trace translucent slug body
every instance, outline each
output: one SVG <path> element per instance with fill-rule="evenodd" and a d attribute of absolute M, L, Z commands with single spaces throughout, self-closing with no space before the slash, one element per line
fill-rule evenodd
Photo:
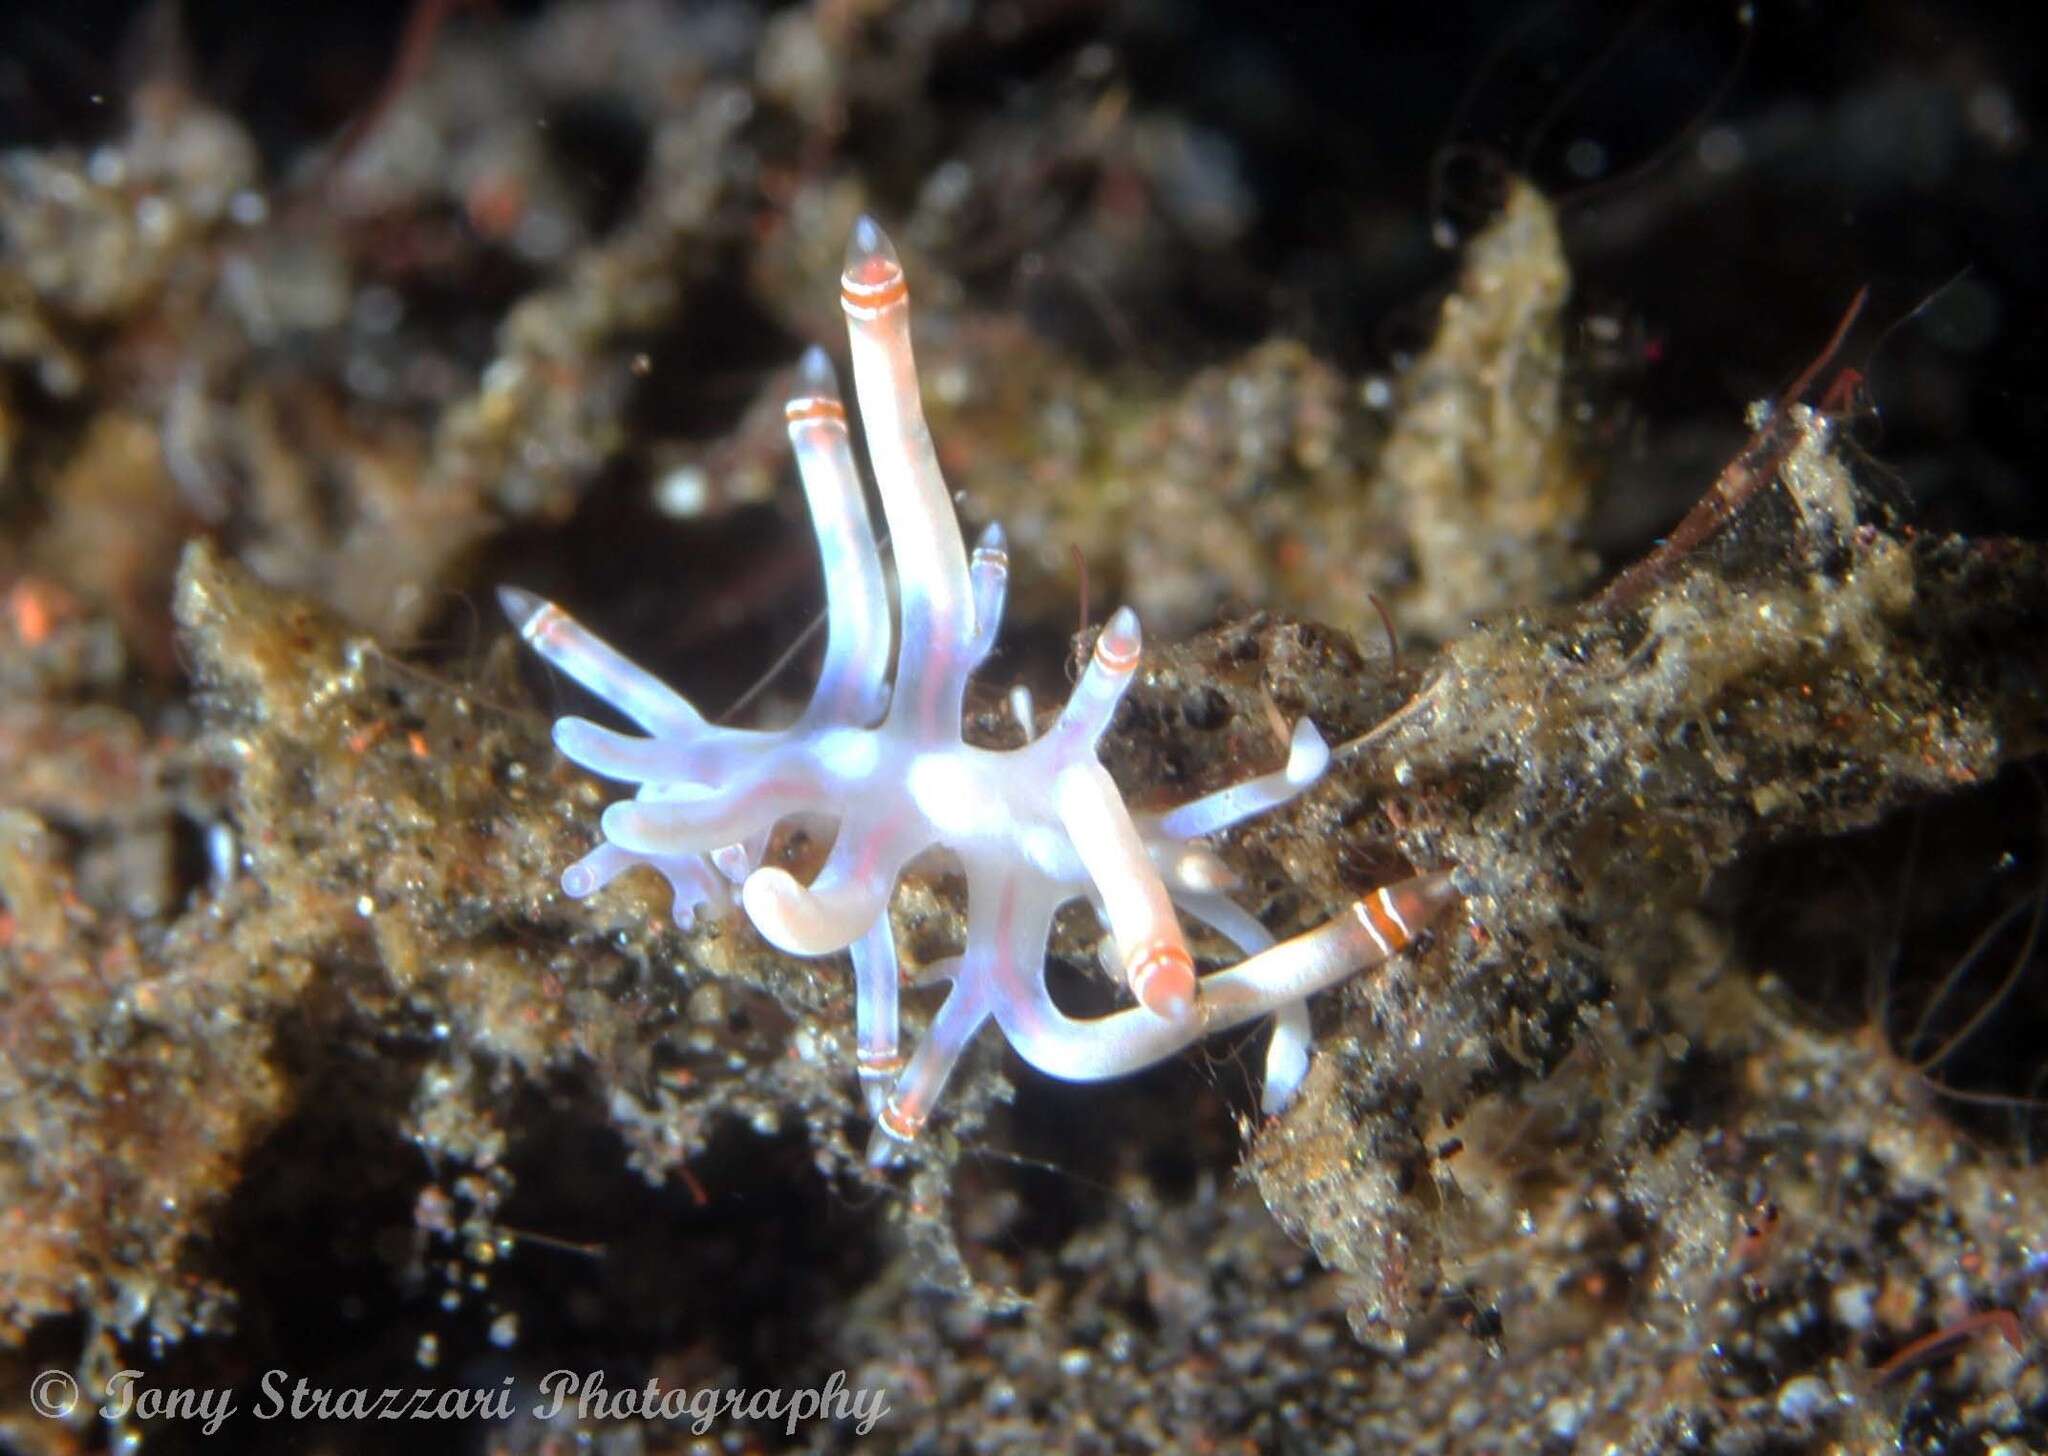
<path fill-rule="evenodd" d="M 1268 1112 L 1286 1105 L 1305 1075 L 1310 1047 L 1306 996 L 1398 953 L 1453 896 L 1447 873 L 1426 874 L 1377 890 L 1322 927 L 1277 944 L 1256 919 L 1224 895 L 1234 878 L 1199 839 L 1289 800 L 1323 773 L 1329 750 L 1311 722 L 1297 723 L 1285 767 L 1160 814 L 1131 814 L 1095 750 L 1140 660 L 1139 622 L 1127 607 L 1111 616 L 1069 701 L 1045 732 L 1014 751 L 987 750 L 962 741 L 964 689 L 995 640 L 1009 570 L 1002 531 L 992 526 L 968 554 L 923 416 L 910 339 L 907 284 L 891 244 L 870 219 L 856 226 L 841 287 L 859 405 L 895 557 L 902 626 L 893 691 L 886 678 L 893 639 L 887 589 L 832 369 L 821 349 L 807 351 L 786 420 L 823 558 L 828 627 L 821 674 L 809 706 L 788 729 L 755 731 L 718 727 L 553 605 L 515 588 L 500 589 L 505 609 L 537 652 L 644 729 L 627 735 L 574 716 L 554 724 L 556 746 L 585 769 L 639 788 L 602 814 L 602 843 L 562 875 L 565 894 L 586 897 L 637 863 L 653 866 L 672 885 L 676 920 L 687 928 L 699 907 L 739 905 L 764 938 L 792 955 L 819 956 L 849 949 L 855 973 L 859 1076 L 878 1130 L 870 1155 L 880 1162 L 921 1131 L 958 1057 L 991 1018 L 1025 1059 L 1053 1077 L 1084 1081 L 1124 1075 L 1171 1056 L 1203 1036 L 1272 1013 L 1264 1095 Z M 886 909 L 905 864 L 935 847 L 957 856 L 968 886 L 965 951 L 925 968 L 921 979 L 951 981 L 950 993 L 907 1063 L 899 1047 L 899 966 Z M 1136 1006 L 1091 1019 L 1068 1017 L 1048 995 L 1043 967 L 1056 910 L 1082 896 L 1096 907 Z M 839 824 L 828 859 L 808 886 L 763 859 L 776 824 L 793 816 Z M 1208 923 L 1246 954 L 1236 967 L 1198 978 L 1176 910 Z M 1018 718 L 1032 732 L 1028 696 L 1018 697 Z"/>

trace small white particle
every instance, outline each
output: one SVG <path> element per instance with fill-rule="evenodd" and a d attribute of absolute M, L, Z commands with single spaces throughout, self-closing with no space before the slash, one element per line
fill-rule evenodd
<path fill-rule="evenodd" d="M 663 475 L 655 486 L 653 494 L 656 509 L 670 518 L 688 518 L 701 514 L 707 507 L 711 494 L 708 474 L 698 465 L 679 466 Z"/>
<path fill-rule="evenodd" d="M 512 393 L 523 384 L 526 372 L 520 360 L 507 356 L 497 359 L 484 370 L 480 383 L 482 392 L 487 395 Z"/>
<path fill-rule="evenodd" d="M 1784 1420 L 1803 1424 L 1823 1413 L 1833 1402 L 1833 1391 L 1827 1383 L 1816 1376 L 1804 1375 L 1787 1382 L 1779 1391 L 1776 1402 L 1777 1413 Z"/>
<path fill-rule="evenodd" d="M 929 389 L 933 397 L 946 404 L 957 406 L 969 398 L 973 389 L 973 374 L 964 365 L 950 361 L 931 372 Z"/>
<path fill-rule="evenodd" d="M 1873 1318 L 1876 1290 L 1868 1283 L 1854 1282 L 1837 1286 L 1830 1297 L 1830 1309 L 1836 1321 L 1850 1330 L 1860 1332 L 1869 1328 Z"/>
<path fill-rule="evenodd" d="M 1569 1398 L 1551 1401 L 1545 1413 L 1546 1425 L 1554 1436 L 1568 1440 L 1576 1435 L 1585 1418 L 1586 1406 L 1578 1401 Z"/>
<path fill-rule="evenodd" d="M 94 185 L 108 188 L 120 186 L 126 175 L 125 157 L 117 148 L 104 146 L 95 150 L 88 160 L 86 168 L 87 175 Z"/>
<path fill-rule="evenodd" d="M 239 858 L 236 835 L 232 827 L 225 822 L 215 822 L 205 830 L 204 842 L 211 882 L 217 888 L 226 885 L 235 878 Z"/>

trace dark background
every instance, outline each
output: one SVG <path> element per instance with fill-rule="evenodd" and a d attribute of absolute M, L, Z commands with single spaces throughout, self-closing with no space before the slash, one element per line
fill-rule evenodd
<path fill-rule="evenodd" d="M 1447 3 L 1423 6 L 1020 0 L 986 7 L 950 46 L 932 89 L 965 120 L 1026 95 L 1092 42 L 1105 42 L 1146 105 L 1180 113 L 1226 139 L 1259 203 L 1226 295 L 1188 329 L 1189 347 L 1217 352 L 1283 329 L 1355 368 L 1382 364 L 1421 337 L 1453 257 L 1430 240 L 1483 217 L 1501 167 L 1522 169 L 1565 205 L 1579 314 L 1619 325 L 1620 345 L 1583 356 L 1613 483 L 1595 541 L 1617 562 L 1678 513 L 1687 487 L 1740 437 L 1742 406 L 1783 388 L 1820 349 L 1860 286 L 1871 299 L 1839 360 L 1868 376 L 1858 436 L 1895 476 L 1896 504 L 1927 527 L 2040 534 L 2048 520 L 2034 472 L 2048 420 L 2043 404 L 2042 153 L 2036 142 L 2041 22 L 2026 7 L 1937 3 L 1760 4 Z M 278 167 L 359 117 L 383 85 L 413 6 L 392 0 L 271 7 L 196 0 L 179 10 L 95 1 L 12 7 L 0 21 L 0 142 L 84 141 L 119 124 L 116 101 L 136 76 L 164 63 L 181 13 L 189 72 L 203 94 L 247 120 Z M 630 181 L 633 137 L 583 138 L 596 185 Z M 877 137 L 874 174 L 905 164 Z M 1703 149 L 1733 160 L 1714 173 L 1698 164 Z"/>

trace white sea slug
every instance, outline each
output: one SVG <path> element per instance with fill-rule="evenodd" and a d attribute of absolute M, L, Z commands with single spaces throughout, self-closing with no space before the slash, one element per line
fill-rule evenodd
<path fill-rule="evenodd" d="M 1095 751 L 1140 658 L 1140 624 L 1128 607 L 1111 615 L 1067 704 L 1045 732 L 1015 751 L 988 750 L 962 741 L 963 692 L 996 636 L 1009 568 L 1001 530 L 991 526 L 969 556 L 935 457 L 916 382 L 905 275 L 884 233 L 865 217 L 855 228 L 841 285 L 854 375 L 873 470 L 893 545 L 903 628 L 893 687 L 885 680 L 892 642 L 888 592 L 832 369 L 822 349 L 807 351 L 786 420 L 823 558 L 829 624 L 821 674 L 810 704 L 791 727 L 767 732 L 719 727 L 553 605 L 517 588 L 500 589 L 505 609 L 537 652 L 639 725 L 644 737 L 564 716 L 553 728 L 557 747 L 585 769 L 639 788 L 602 814 L 602 842 L 561 877 L 566 894 L 586 897 L 635 864 L 651 865 L 672 884 L 676 920 L 687 928 L 699 907 L 738 904 L 767 941 L 800 957 L 850 951 L 855 974 L 859 1075 L 878 1130 L 870 1154 L 879 1162 L 920 1133 L 959 1055 L 991 1018 L 1025 1059 L 1052 1077 L 1085 1081 L 1124 1075 L 1171 1056 L 1204 1035 L 1272 1013 L 1263 1105 L 1275 1112 L 1290 1100 L 1308 1067 L 1307 996 L 1400 952 L 1454 896 L 1448 873 L 1429 873 L 1372 891 L 1324 926 L 1280 943 L 1224 893 L 1233 877 L 1197 840 L 1290 799 L 1323 773 L 1329 752 L 1312 722 L 1297 723 L 1285 767 L 1163 813 L 1132 814 Z M 899 966 L 886 909 L 905 864 L 932 849 L 950 851 L 966 874 L 968 911 L 964 952 L 925 968 L 922 979 L 951 981 L 949 994 L 908 1062 L 899 1051 Z M 1098 1018 L 1070 1018 L 1047 993 L 1046 941 L 1058 908 L 1086 896 L 1104 924 L 1136 1005 Z M 808 886 L 763 859 L 774 826 L 792 816 L 838 822 L 830 854 Z M 1198 977 L 1176 911 L 1208 923 L 1245 953 L 1236 967 Z"/>

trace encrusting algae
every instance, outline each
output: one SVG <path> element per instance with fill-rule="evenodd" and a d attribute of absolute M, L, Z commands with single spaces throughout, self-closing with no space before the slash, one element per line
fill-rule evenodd
<path fill-rule="evenodd" d="M 1319 926 L 1373 885 L 1450 864 L 1462 899 L 1408 957 L 1315 1003 L 1316 1057 L 1293 1105 L 1261 1119 L 1246 1047 L 1224 1038 L 1129 1083 L 1080 1088 L 1015 1074 L 1000 1043 L 976 1043 L 904 1167 L 869 1168 L 848 966 L 777 953 L 736 913 L 674 925 L 665 889 L 634 875 L 570 903 L 556 874 L 590 849 L 606 792 L 548 744 L 564 689 L 462 606 L 502 579 L 533 580 L 668 670 L 796 636 L 772 509 L 794 498 L 743 412 L 816 328 L 851 218 L 877 200 L 849 116 L 932 130 L 928 83 L 962 33 L 800 7 L 736 21 L 603 4 L 452 31 L 384 125 L 328 174 L 322 206 L 293 205 L 238 121 L 159 81 L 101 150 L 24 153 L 1 178 L 0 355 L 0 1444 L 51 1452 L 132 1434 L 44 1420 L 25 1401 L 41 1369 L 231 1385 L 274 1365 L 328 1384 L 449 1382 L 617 1362 L 677 1384 L 799 1386 L 836 1372 L 889 1393 L 888 1446 L 940 1450 L 1283 1449 L 2021 1449 L 2048 1426 L 2048 1201 L 2031 1102 L 2043 978 L 2024 931 L 2048 848 L 2027 766 L 2048 749 L 2048 552 L 2024 541 L 1917 533 L 1875 513 L 1831 416 L 1786 400 L 1765 420 L 1788 447 L 1739 517 L 1621 603 L 1584 600 L 1599 463 L 1570 429 L 1569 273 L 1540 194 L 1511 186 L 1407 370 L 1357 377 L 1282 333 L 1153 376 L 1088 366 L 992 300 L 976 239 L 1031 238 L 1022 176 L 1095 178 L 1053 240 L 1165 299 L 1234 240 L 1252 203 L 1202 170 L 1199 131 L 1105 83 L 990 121 L 965 180 L 934 170 L 901 232 L 933 304 L 921 372 L 963 517 L 1010 527 L 1020 637 L 1068 639 L 1082 552 L 1093 620 L 1122 593 L 1157 635 L 1100 744 L 1102 765 L 1139 815 L 1273 771 L 1299 719 L 1335 745 L 1329 770 L 1296 798 L 1217 837 L 1238 901 L 1277 939 Z M 644 165 L 601 207 L 530 124 L 600 96 L 645 135 Z M 968 899 L 958 875 L 913 866 L 888 911 L 911 970 L 960 953 Z M 1076 1016 L 1120 1006 L 1083 911 L 1053 924 L 1048 985 Z M 993 657 L 963 712 L 966 743 L 1015 750 L 1021 653 Z M 507 1453 L 588 1437 L 687 1451 L 676 1429 L 518 1420 L 488 1438 Z M 697 328 L 745 335 L 759 355 L 706 383 Z M 823 1422 L 790 1438 L 815 1451 L 853 1450 L 852 1432 Z M 934 998 L 903 988 L 906 1044 L 926 1035 Z M 1235 957 L 1199 930 L 1189 943 L 1205 970 Z M 704 599 L 666 574 L 680 541 Z M 1386 652 L 1375 594 L 1409 641 Z"/>
<path fill-rule="evenodd" d="M 1469 1399 L 1483 1370 L 1601 1430 L 1792 1429 L 1759 1373 L 1805 1369 L 1831 1392 L 1801 1420 L 1883 1420 L 1888 1396 L 1857 1375 L 1941 1315 L 1958 1268 L 1989 1302 L 2020 1279 L 2040 1177 L 1959 1144 L 1937 1109 L 1868 1094 L 1872 1052 L 1854 1038 L 1827 1037 L 1759 995 L 1697 903 L 1714 871 L 1785 837 L 1843 833 L 1900 803 L 1990 777 L 2042 744 L 2044 561 L 2035 548 L 1896 538 L 1847 521 L 1824 570 L 1744 535 L 1616 618 L 1582 608 L 1485 627 L 1395 676 L 1328 630 L 1257 617 L 1164 651 L 1105 746 L 1108 764 L 1141 802 L 1159 786 L 1218 782 L 1264 747 L 1266 702 L 1360 739 L 1300 803 L 1236 832 L 1226 852 L 1269 925 L 1311 924 L 1373 865 L 1455 860 L 1470 920 L 1420 962 L 1348 997 L 1299 1107 L 1253 1139 L 1250 1168 L 1270 1208 L 1342 1277 L 1334 1297 L 1368 1341 L 1438 1374 L 1446 1403 Z M 431 678 L 195 546 L 181 571 L 177 618 L 208 712 L 202 757 L 240 848 L 234 872 L 140 953 L 132 932 L 68 901 L 51 841 L 28 812 L 10 817 L 8 995 L 45 1008 L 12 1057 L 16 1207 L 50 1237 L 8 1243 L 6 1281 L 17 1338 L 48 1311 L 84 1308 L 109 1335 L 177 1335 L 234 1325 L 232 1290 L 203 1278 L 205 1235 L 266 1132 L 304 1111 L 309 1048 L 378 1047 L 361 1113 L 428 1154 L 417 1176 L 466 1168 L 468 1238 L 498 1239 L 523 1084 L 566 1075 L 647 1176 L 679 1178 L 725 1119 L 799 1129 L 833 1178 L 859 1177 L 844 973 L 775 954 L 730 917 L 680 934 L 646 889 L 625 884 L 578 908 L 552 890 L 553 867 L 579 851 L 598 790 L 552 756 L 501 663 L 465 686 Z M 961 1117 L 897 1214 L 951 1242 L 960 1139 L 986 1140 L 994 1057 L 964 1070 Z M 958 943 L 958 890 L 915 877 L 897 912 L 906 945 Z M 1932 1198 L 1946 1233 L 1872 1257 L 1857 1224 Z M 1856 1287 L 1925 1291 L 1847 1321 L 1803 1270 L 1856 1270 Z M 1760 1260 L 1733 1263 L 1759 1187 L 1785 1225 Z M 1788 477 L 1841 484 L 1815 420 Z M 1755 1326 L 1756 1311 L 1817 1300 L 1791 1345 Z M 1940 1377 L 1996 1380 L 2011 1376 L 1989 1349 Z M 965 1269 L 1023 1278 L 970 1232 Z M 1713 1085 L 1714 1120 L 1680 1116 L 1671 1097 Z M 130 1183 L 164 1146 L 195 1148 L 147 1183 Z M 66 1182 L 101 1192 L 69 1204 L 27 1194 Z M 125 1098 L 66 1102 L 59 1088 L 113 1086 Z M 153 1227 L 154 1257 L 119 1256 Z M 1585 1358 L 1609 1368 L 1612 1384 L 1585 1381 Z M 2031 1365 L 2007 1398 L 2033 1400 Z"/>

